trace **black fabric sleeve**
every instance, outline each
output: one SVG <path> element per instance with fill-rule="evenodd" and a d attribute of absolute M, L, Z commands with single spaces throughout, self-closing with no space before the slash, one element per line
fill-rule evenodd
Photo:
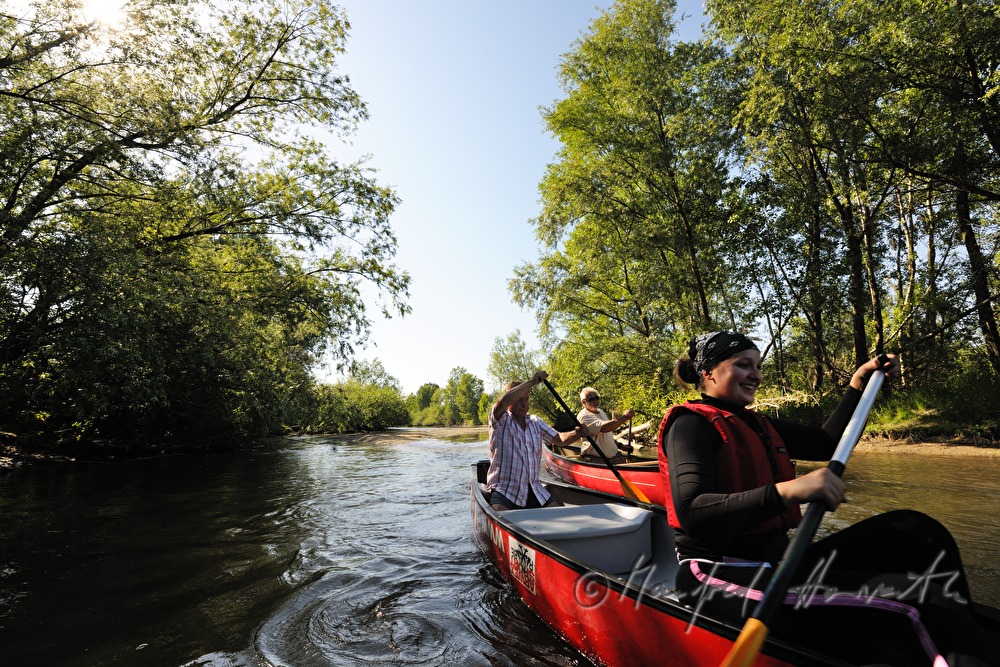
<path fill-rule="evenodd" d="M 687 414 L 678 417 L 669 430 L 666 442 L 671 487 L 674 505 L 683 530 L 690 537 L 716 544 L 724 544 L 750 527 L 780 514 L 784 509 L 784 503 L 773 484 L 742 492 L 719 494 L 714 457 L 715 449 L 721 445 L 721 437 L 703 416 Z"/>

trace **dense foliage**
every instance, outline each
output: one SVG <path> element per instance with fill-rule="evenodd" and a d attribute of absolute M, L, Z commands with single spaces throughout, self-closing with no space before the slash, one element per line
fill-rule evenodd
<path fill-rule="evenodd" d="M 482 411 L 484 392 L 483 381 L 462 367 L 454 367 L 450 373 L 448 381 L 444 387 L 431 383 L 423 384 L 415 394 L 409 397 L 407 403 L 412 422 L 417 425 L 439 425 L 443 426 L 466 425 L 473 426 L 485 423 L 486 413 Z"/>
<path fill-rule="evenodd" d="M 77 0 L 36 0 L 16 15 L 6 8 L 0 17 L 0 229 L 0 422 L 4 431 L 71 443 L 109 439 L 146 444 L 170 439 L 221 442 L 256 436 L 300 420 L 317 401 L 309 369 L 321 352 L 345 362 L 369 330 L 369 306 L 360 295 L 363 282 L 374 287 L 386 312 L 405 313 L 409 277 L 392 264 L 396 242 L 388 220 L 398 200 L 392 191 L 377 184 L 363 164 L 342 164 L 333 159 L 323 139 L 349 132 L 367 113 L 345 76 L 335 71 L 349 25 L 340 10 L 323 2 L 283 1 L 130 3 L 125 23 L 113 30 L 81 19 Z M 366 428 L 373 420 L 365 414 L 356 421 Z"/>
<path fill-rule="evenodd" d="M 881 418 L 918 426 L 929 419 L 975 435 L 997 436 L 1000 410 L 991 399 L 1000 384 L 1000 335 L 996 315 L 1000 180 L 1000 15 L 987 0 L 708 0 L 706 37 L 687 43 L 675 38 L 674 0 L 619 0 L 592 24 L 560 63 L 565 96 L 544 110 L 543 119 L 562 147 L 540 184 L 542 208 L 534 223 L 543 250 L 537 262 L 518 266 L 510 286 L 516 301 L 538 313 L 545 353 L 528 351 L 518 331 L 495 341 L 490 364 L 494 394 L 463 368 L 403 399 L 397 382 L 378 363 L 354 365 L 347 381 L 318 386 L 310 371 L 322 354 L 345 366 L 368 335 L 371 310 L 405 315 L 409 277 L 393 264 L 396 242 L 389 219 L 399 201 L 364 165 L 337 162 L 329 145 L 366 117 L 366 108 L 337 66 L 349 26 L 342 12 L 326 0 L 252 0 L 222 4 L 201 0 L 126 4 L 125 22 L 114 29 L 82 19 L 80 0 L 34 0 L 0 10 L 0 390 L 0 433 L 74 446 L 99 441 L 158 445 L 168 441 L 230 443 L 291 427 L 340 432 L 412 424 L 481 424 L 502 384 L 545 368 L 571 407 L 581 386 L 597 386 L 608 409 L 633 407 L 652 420 L 681 395 L 671 383 L 672 365 L 692 335 L 714 328 L 740 328 L 762 343 L 774 392 L 761 398 L 766 410 L 820 415 L 859 362 L 882 350 L 903 354 L 902 377 Z M 533 390 L 532 409 L 554 422 L 560 410 L 545 389 Z"/>
<path fill-rule="evenodd" d="M 386 372 L 381 362 L 376 360 L 371 362 L 356 362 L 351 364 L 349 377 L 343 382 L 331 385 L 321 385 L 314 390 L 315 402 L 303 414 L 305 421 L 295 429 L 323 433 L 352 433 L 377 431 L 396 426 L 405 426 L 411 424 L 411 418 L 398 381 Z"/>
<path fill-rule="evenodd" d="M 544 111 L 545 122 L 563 146 L 540 185 L 543 209 L 534 222 L 544 252 L 537 262 L 519 266 L 510 286 L 520 304 L 536 309 L 551 351 L 546 367 L 569 389 L 589 385 L 653 415 L 679 396 L 670 379 L 673 363 L 692 335 L 719 327 L 744 330 L 760 341 L 776 393 L 765 400 L 783 410 L 789 396 L 808 410 L 838 391 L 858 363 L 884 350 L 903 354 L 902 382 L 898 384 L 915 404 L 956 410 L 978 428 L 996 426 L 999 409 L 973 397 L 993 394 L 1000 369 L 1000 338 L 996 325 L 998 204 L 1000 196 L 1000 19 L 992 2 L 941 3 L 930 0 L 708 0 L 706 38 L 692 44 L 675 39 L 673 0 L 618 0 L 565 55 L 560 68 L 565 95 Z"/>

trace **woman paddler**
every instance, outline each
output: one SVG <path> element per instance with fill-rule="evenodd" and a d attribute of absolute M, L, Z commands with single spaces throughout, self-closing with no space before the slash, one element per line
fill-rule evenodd
<path fill-rule="evenodd" d="M 738 625 L 752 612 L 789 541 L 787 533 L 801 520 L 800 503 L 825 502 L 831 510 L 846 500 L 844 481 L 824 467 L 797 477 L 791 459 L 829 460 L 858 403 L 869 374 L 878 371 L 894 378 L 899 368 L 895 355 L 869 361 L 856 370 L 841 401 L 821 429 L 769 418 L 749 410 L 761 381 L 761 355 L 756 345 L 743 334 L 718 330 L 695 337 L 675 367 L 675 378 L 682 387 L 699 389 L 703 398 L 669 408 L 662 422 L 658 442 L 660 471 L 667 494 L 667 518 L 675 530 L 679 566 L 676 585 L 680 597 L 700 615 L 721 618 Z M 770 634 L 858 664 L 936 665 L 1000 665 L 993 646 L 983 637 L 970 610 L 971 598 L 957 547 L 949 532 L 935 520 L 918 512 L 902 510 L 871 517 L 810 545 L 785 604 L 771 623 Z"/>

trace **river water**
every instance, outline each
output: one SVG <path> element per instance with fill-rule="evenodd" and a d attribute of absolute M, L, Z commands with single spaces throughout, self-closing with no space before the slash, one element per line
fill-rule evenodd
<path fill-rule="evenodd" d="M 253 454 L 198 454 L 110 464 L 42 465 L 0 472 L 0 664 L 57 666 L 137 665 L 222 667 L 408 665 L 589 665 L 585 659 L 549 632 L 488 566 L 471 539 L 468 487 L 474 462 L 486 456 L 486 443 L 476 439 L 431 439 L 395 444 L 337 444 L 322 438 L 301 438 Z M 825 523 L 833 528 L 883 509 L 909 506 L 935 515 L 957 535 L 977 600 L 1000 607 L 1000 459 L 857 454 L 848 471 L 852 500 Z"/>

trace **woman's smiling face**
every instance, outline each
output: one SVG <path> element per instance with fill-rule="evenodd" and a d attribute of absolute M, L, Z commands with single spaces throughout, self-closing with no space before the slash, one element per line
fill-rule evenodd
<path fill-rule="evenodd" d="M 705 394 L 744 407 L 754 402 L 757 389 L 761 381 L 761 356 L 758 350 L 752 349 L 737 353 L 721 362 L 710 370 L 703 372 L 703 390 Z"/>

